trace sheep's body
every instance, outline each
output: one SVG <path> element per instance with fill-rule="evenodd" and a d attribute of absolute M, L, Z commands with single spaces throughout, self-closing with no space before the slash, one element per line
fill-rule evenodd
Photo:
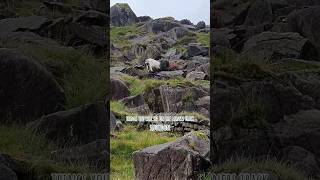
<path fill-rule="evenodd" d="M 145 64 L 148 71 L 151 72 L 159 71 L 160 69 L 160 62 L 154 59 L 150 58 L 149 58 L 145 60 Z"/>

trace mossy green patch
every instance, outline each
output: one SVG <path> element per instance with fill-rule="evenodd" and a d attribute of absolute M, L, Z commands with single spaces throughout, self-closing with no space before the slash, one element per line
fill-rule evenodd
<path fill-rule="evenodd" d="M 241 102 L 238 110 L 232 114 L 231 122 L 231 126 L 237 128 L 241 127 L 242 128 L 265 128 L 267 124 L 266 119 L 266 114 L 267 114 L 265 105 L 260 100 L 259 102 L 259 97 L 249 97 L 243 102 Z"/>
<path fill-rule="evenodd" d="M 124 121 L 126 118 L 126 116 L 129 116 L 138 115 L 134 113 L 129 110 L 124 104 L 119 101 L 110 101 L 110 108 L 111 112 L 115 113 L 115 114 L 119 119 Z"/>
<path fill-rule="evenodd" d="M 210 34 L 208 33 L 196 33 L 197 42 L 202 43 L 200 44 L 206 47 L 210 47 Z"/>
<path fill-rule="evenodd" d="M 139 150 L 155 145 L 162 144 L 168 142 L 173 141 L 177 138 L 176 134 L 165 132 L 137 131 L 135 126 L 125 126 L 123 131 L 117 132 L 115 134 L 111 139 L 111 179 L 124 180 L 130 180 L 134 178 L 133 170 L 132 153 L 135 151 Z"/>
<path fill-rule="evenodd" d="M 130 25 L 132 26 L 116 27 L 112 27 L 110 33 L 110 37 L 111 43 L 115 44 L 118 48 L 125 50 L 126 49 L 130 49 L 132 44 L 131 44 L 129 40 L 129 36 L 133 36 L 142 35 L 143 33 L 143 32 L 140 27 L 139 27 L 135 25 Z"/>
<path fill-rule="evenodd" d="M 191 133 L 200 139 L 205 140 L 209 140 L 209 138 L 204 132 L 198 131 L 192 131 Z"/>
<path fill-rule="evenodd" d="M 143 93 L 158 87 L 162 85 L 167 85 L 172 87 L 183 86 L 196 86 L 196 82 L 194 81 L 187 80 L 184 78 L 179 78 L 166 80 L 146 79 L 138 79 L 134 77 L 130 76 L 122 76 L 121 79 L 129 84 L 129 86 L 130 94 L 133 95 L 143 94 Z"/>
<path fill-rule="evenodd" d="M 67 101 L 66 106 L 67 109 L 79 106 L 84 104 L 91 103 L 99 102 L 104 100 L 107 94 L 108 70 L 107 60 L 103 59 L 97 59 L 91 56 L 82 53 L 72 48 L 61 47 L 57 46 L 48 47 L 32 46 L 25 46 L 22 50 L 23 52 L 32 57 L 46 67 L 55 77 L 59 83 L 63 88 L 65 92 Z"/>
<path fill-rule="evenodd" d="M 9 155 L 13 158 L 28 163 L 24 170 L 31 176 L 41 177 L 45 178 L 46 177 L 50 178 L 50 173 L 86 173 L 91 171 L 87 165 L 87 163 L 75 163 L 67 164 L 57 161 L 51 160 L 51 152 L 60 148 L 56 145 L 46 140 L 43 136 L 38 134 L 34 134 L 31 130 L 19 125 L 0 125 L 0 153 Z"/>

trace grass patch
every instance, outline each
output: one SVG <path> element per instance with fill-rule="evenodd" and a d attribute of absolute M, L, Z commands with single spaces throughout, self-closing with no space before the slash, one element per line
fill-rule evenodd
<path fill-rule="evenodd" d="M 55 77 L 64 90 L 66 95 L 66 107 L 67 109 L 79 106 L 84 104 L 97 102 L 99 101 L 103 101 L 107 93 L 108 71 L 107 61 L 104 59 L 97 59 L 91 56 L 86 55 L 72 48 L 60 47 L 49 47 L 29 46 L 22 49 L 25 53 L 29 55 L 46 67 Z"/>
<path fill-rule="evenodd" d="M 318 62 L 314 62 L 290 59 L 286 59 L 288 60 L 285 60 L 272 64 L 272 71 L 278 73 L 286 72 L 291 71 L 297 71 L 314 70 L 318 70 L 320 69 L 320 65 Z"/>
<path fill-rule="evenodd" d="M 178 40 L 174 46 L 175 47 L 179 48 L 180 47 L 186 46 L 190 43 L 197 43 L 197 39 L 196 35 L 193 35 L 189 36 L 185 36 Z"/>
<path fill-rule="evenodd" d="M 196 84 L 195 82 L 188 80 L 187 80 L 184 78 L 180 78 L 165 80 L 145 79 L 138 79 L 134 77 L 128 76 L 122 76 L 121 79 L 129 84 L 129 90 L 131 95 L 136 95 L 141 94 L 162 85 L 167 85 L 172 87 L 183 86 L 195 86 Z"/>
<path fill-rule="evenodd" d="M 197 42 L 201 43 L 202 45 L 206 47 L 210 47 L 210 34 L 208 33 L 196 33 Z"/>
<path fill-rule="evenodd" d="M 131 44 L 129 41 L 128 36 L 135 35 L 142 35 L 143 33 L 140 28 L 135 25 L 130 25 L 132 26 L 116 27 L 112 27 L 110 33 L 110 38 L 111 42 L 121 49 L 127 49 L 131 48 Z"/>
<path fill-rule="evenodd" d="M 126 119 L 126 116 L 131 116 L 136 115 L 136 114 L 130 111 L 124 104 L 119 101 L 110 101 L 110 109 L 119 119 L 124 120 Z"/>
<path fill-rule="evenodd" d="M 83 173 L 90 172 L 89 167 L 84 164 L 66 164 L 59 162 L 54 161 L 50 159 L 50 153 L 55 150 L 59 149 L 56 145 L 49 142 L 43 137 L 35 134 L 30 130 L 18 125 L 0 125 L 0 154 L 7 154 L 14 158 L 28 163 L 29 166 L 25 167 L 27 172 L 38 177 L 50 177 L 51 173 L 56 172 Z"/>
<path fill-rule="evenodd" d="M 247 97 L 246 100 L 240 103 L 239 108 L 235 113 L 232 113 L 231 121 L 230 125 L 232 126 L 244 128 L 262 128 L 266 127 L 267 122 L 266 121 L 266 108 L 264 104 L 265 103 L 260 102 L 258 97 Z"/>
<path fill-rule="evenodd" d="M 118 180 L 129 180 L 134 179 L 133 169 L 132 154 L 135 151 L 139 150 L 155 145 L 162 144 L 168 142 L 173 141 L 178 138 L 175 134 L 167 132 L 161 132 L 141 131 L 137 131 L 135 126 L 125 126 L 123 131 L 115 133 L 115 137 L 111 138 L 111 153 L 110 157 L 111 161 L 111 179 Z"/>
<path fill-rule="evenodd" d="M 232 55 L 225 54 L 220 57 L 214 59 L 212 63 L 213 68 L 211 73 L 222 72 L 224 72 L 235 77 L 247 79 L 251 79 L 260 80 L 264 79 L 268 77 L 273 77 L 272 66 L 270 63 L 253 59 L 237 59 Z"/>
<path fill-rule="evenodd" d="M 200 131 L 192 131 L 191 133 L 199 138 L 203 140 L 208 140 L 209 142 L 209 137 L 207 135 Z"/>
<path fill-rule="evenodd" d="M 242 172 L 255 173 L 267 173 L 272 174 L 278 176 L 278 180 L 307 180 L 308 178 L 306 177 L 300 172 L 296 169 L 284 162 L 279 162 L 275 160 L 270 160 L 270 159 L 259 161 L 252 160 L 247 158 L 239 158 L 235 159 L 232 159 L 222 164 L 214 165 L 210 171 L 210 173 L 216 173 L 214 174 L 223 173 L 236 173 L 238 174 Z M 208 176 L 205 176 L 201 179 L 208 179 Z"/>

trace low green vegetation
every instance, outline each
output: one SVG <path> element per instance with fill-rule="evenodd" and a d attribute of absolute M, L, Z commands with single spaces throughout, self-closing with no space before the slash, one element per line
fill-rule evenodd
<path fill-rule="evenodd" d="M 55 144 L 48 142 L 44 137 L 35 134 L 30 130 L 24 127 L 17 125 L 0 125 L 0 150 L 1 154 L 7 154 L 16 159 L 27 163 L 29 166 L 24 166 L 25 170 L 30 176 L 34 175 L 38 177 L 49 178 L 51 173 L 63 172 L 76 173 L 84 173 L 91 172 L 89 168 L 85 163 L 71 164 L 66 164 L 61 162 L 57 162 L 50 159 L 50 153 L 55 150 L 60 149 Z"/>
<path fill-rule="evenodd" d="M 129 180 L 134 179 L 133 169 L 132 154 L 135 151 L 139 150 L 155 145 L 161 144 L 173 141 L 178 138 L 175 134 L 167 132 L 161 132 L 141 131 L 137 131 L 135 126 L 124 126 L 124 130 L 115 133 L 114 137 L 111 137 L 111 150 L 110 154 L 111 164 L 111 179 L 118 180 Z"/>
<path fill-rule="evenodd" d="M 180 39 L 176 42 L 174 47 L 184 46 L 189 44 L 190 43 L 196 43 L 198 42 L 197 39 L 196 35 L 193 35 L 189 36 L 185 36 Z"/>
<path fill-rule="evenodd" d="M 272 68 L 274 72 L 279 72 L 279 73 L 283 72 L 294 71 L 302 71 L 319 70 L 320 68 L 320 63 L 316 62 L 311 62 L 299 60 L 289 59 L 288 60 L 284 60 L 280 62 L 272 64 Z"/>
<path fill-rule="evenodd" d="M 167 85 L 172 87 L 183 86 L 189 86 L 187 87 L 199 85 L 199 82 L 196 82 L 188 80 L 184 78 L 179 78 L 166 80 L 146 79 L 138 79 L 134 77 L 130 76 L 123 76 L 121 79 L 129 84 L 129 88 L 131 95 L 136 95 L 141 94 L 162 85 Z"/>
<path fill-rule="evenodd" d="M 233 127 L 239 128 L 265 128 L 267 124 L 266 119 L 266 113 L 267 115 L 266 108 L 264 104 L 264 103 L 259 101 L 259 97 L 249 97 L 240 103 L 239 108 L 236 112 L 233 112 L 231 119 L 230 125 Z"/>
<path fill-rule="evenodd" d="M 316 62 L 307 61 L 292 59 L 286 59 L 279 61 L 275 62 L 263 61 L 255 58 L 237 57 L 237 55 L 231 52 L 223 51 L 219 56 L 214 58 L 212 62 L 213 69 L 210 71 L 214 74 L 222 72 L 234 77 L 246 79 L 250 79 L 261 80 L 269 77 L 274 78 L 279 74 L 286 72 L 295 71 L 295 72 L 302 71 L 307 71 L 320 70 L 320 63 Z"/>
<path fill-rule="evenodd" d="M 208 140 L 209 142 L 209 137 L 204 133 L 200 131 L 192 131 L 191 133 L 199 138 L 204 140 Z"/>
<path fill-rule="evenodd" d="M 42 64 L 54 75 L 56 79 L 63 88 L 65 92 L 66 96 L 66 107 L 67 109 L 79 106 L 84 104 L 97 102 L 99 101 L 103 101 L 107 94 L 108 70 L 107 61 L 104 59 L 97 59 L 91 56 L 82 53 L 72 48 L 54 46 L 50 47 L 31 46 L 22 48 L 25 53 L 29 55 Z"/>
<path fill-rule="evenodd" d="M 210 34 L 208 33 L 196 33 L 197 42 L 201 43 L 203 46 L 210 47 Z"/>
<path fill-rule="evenodd" d="M 111 112 L 112 112 L 116 115 L 118 119 L 123 120 L 127 119 L 126 118 L 126 116 L 129 116 L 136 115 L 135 113 L 130 111 L 122 102 L 118 101 L 110 101 L 110 108 Z"/>
<path fill-rule="evenodd" d="M 129 41 L 129 36 L 135 36 L 143 34 L 142 30 L 138 27 L 135 25 L 130 25 L 132 26 L 116 27 L 112 27 L 110 33 L 110 41 L 118 47 L 118 48 L 123 49 L 128 49 L 131 47 L 131 43 Z"/>
<path fill-rule="evenodd" d="M 258 161 L 246 158 L 236 158 L 231 160 L 230 160 L 221 164 L 214 165 L 210 171 L 211 174 L 228 173 L 234 173 L 238 174 L 242 172 L 243 173 L 267 173 L 271 176 L 276 176 L 279 177 L 275 179 L 282 180 L 308 180 L 308 178 L 306 177 L 300 172 L 295 168 L 291 166 L 284 162 L 279 162 L 275 160 L 269 159 Z M 210 175 L 204 175 L 202 179 L 204 179 L 202 180 L 210 179 Z"/>

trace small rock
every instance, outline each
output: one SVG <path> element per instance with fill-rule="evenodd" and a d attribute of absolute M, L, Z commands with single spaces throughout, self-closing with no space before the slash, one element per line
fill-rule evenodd
<path fill-rule="evenodd" d="M 199 71 L 193 71 L 191 72 L 186 75 L 186 79 L 191 80 L 208 80 L 208 79 L 207 75 L 203 72 Z"/>

